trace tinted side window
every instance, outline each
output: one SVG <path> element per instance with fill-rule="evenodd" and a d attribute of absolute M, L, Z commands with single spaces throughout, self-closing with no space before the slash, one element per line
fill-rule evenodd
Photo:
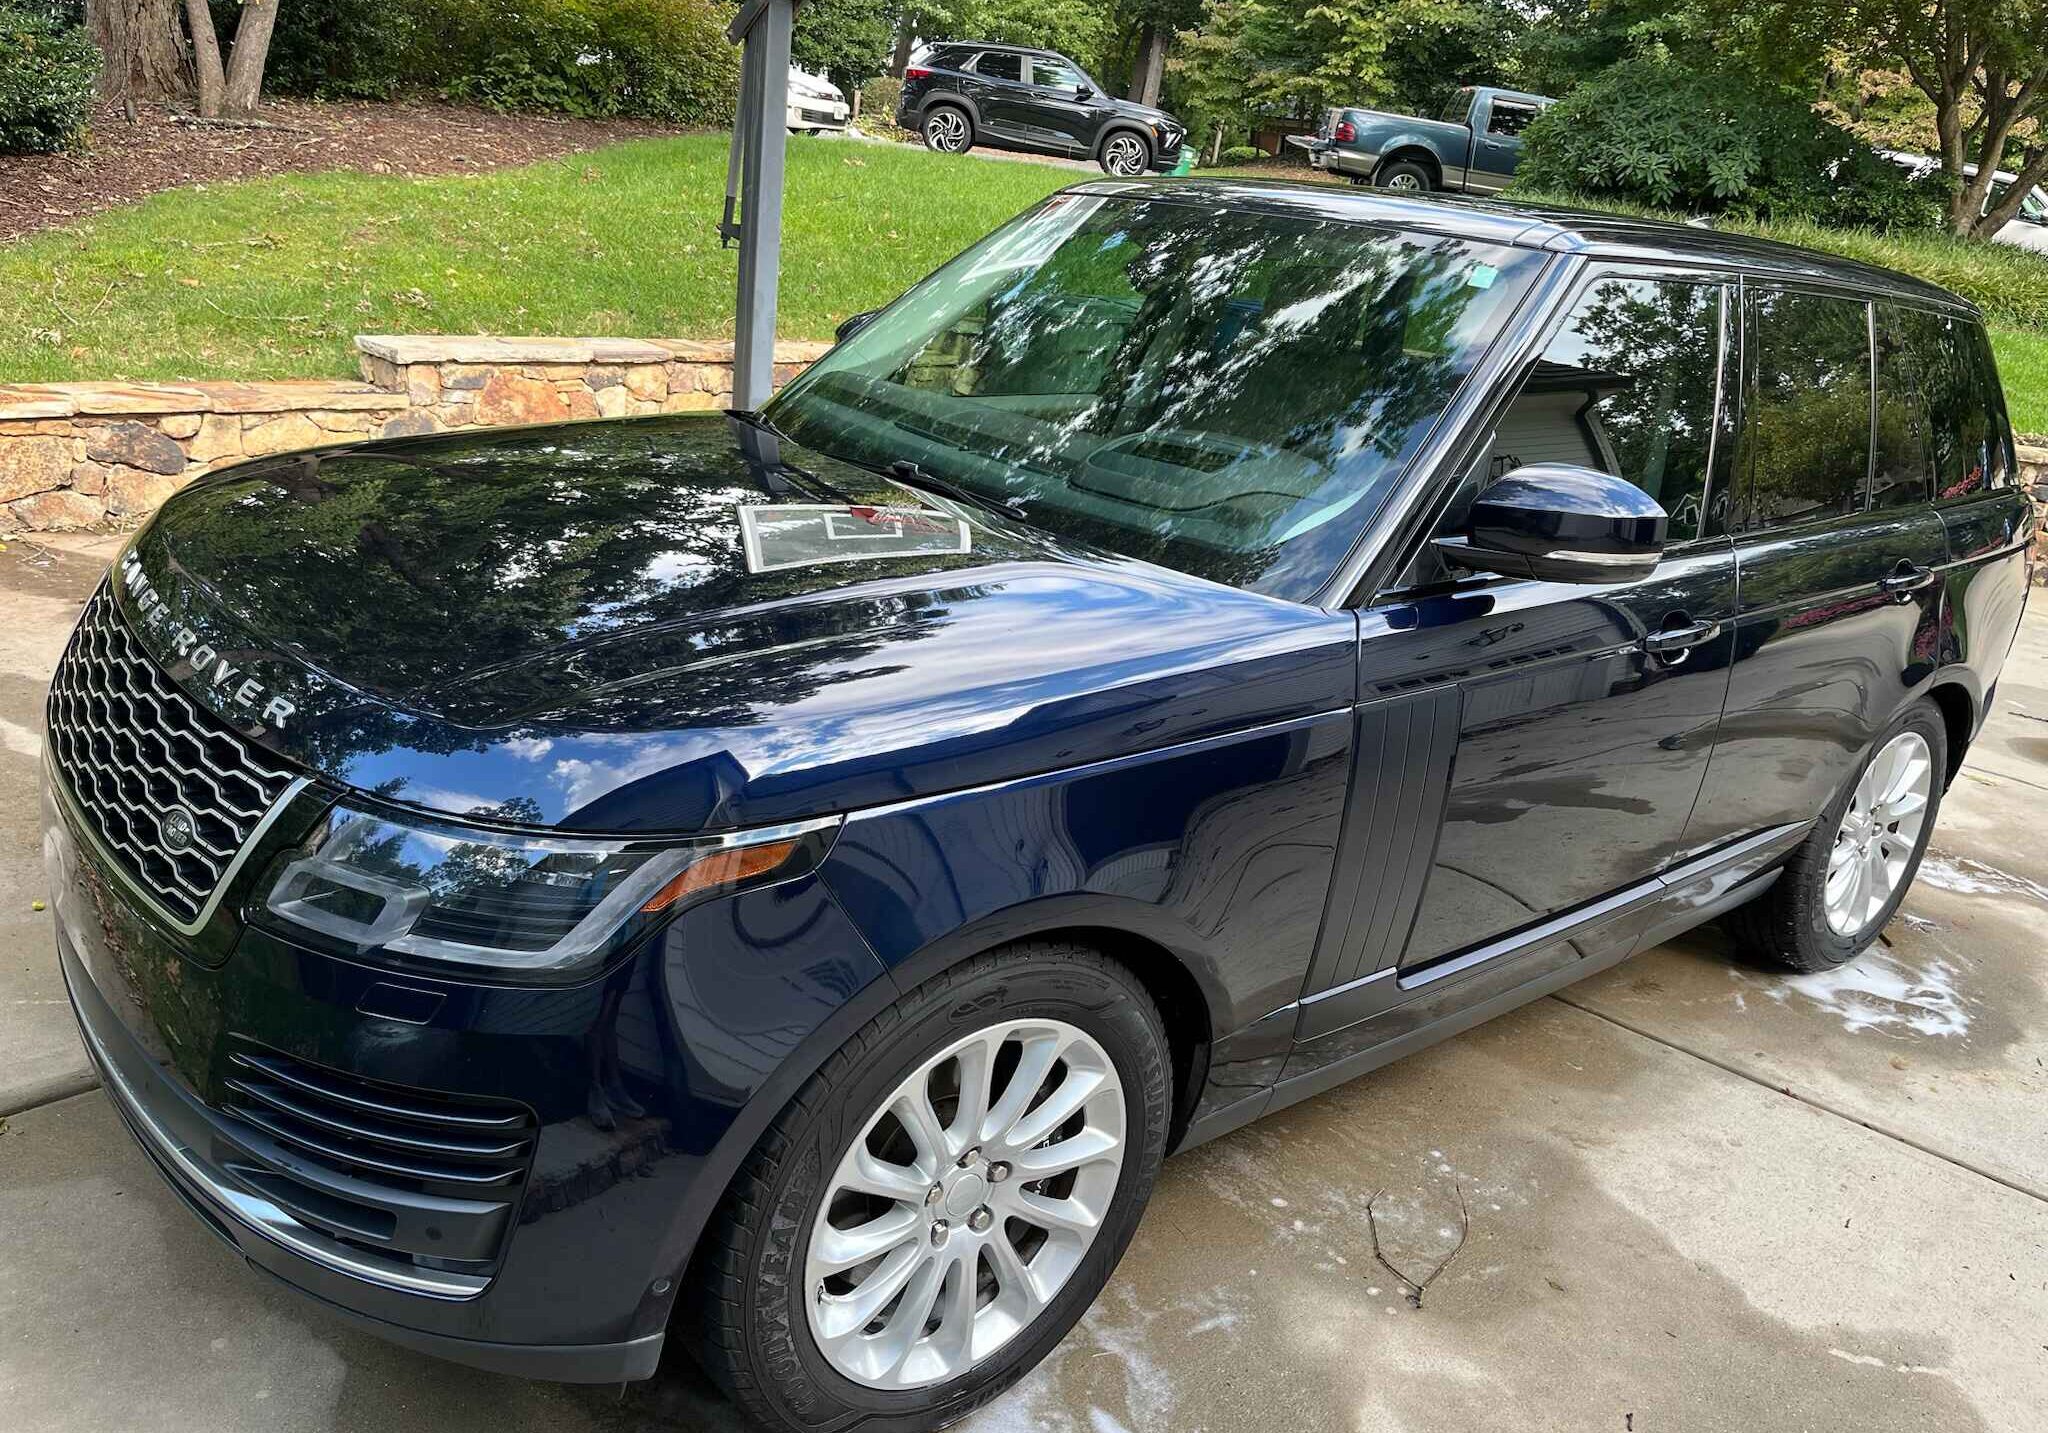
<path fill-rule="evenodd" d="M 1723 331 L 1723 288 L 1713 284 L 1610 278 L 1596 284 L 1577 300 L 1564 325 L 1546 346 L 1534 373 L 1501 422 L 1489 467 L 1489 477 L 1535 462 L 1569 462 L 1624 477 L 1661 503 L 1669 517 L 1668 540 L 1679 543 L 1699 536 L 1712 442 Z"/>
<path fill-rule="evenodd" d="M 1015 54 L 983 53 L 974 66 L 977 73 L 985 77 L 1010 81 L 1020 81 L 1023 73 L 1021 56 Z"/>
<path fill-rule="evenodd" d="M 1747 321 L 1748 398 L 1736 471 L 1745 488 L 1736 526 L 1753 530 L 1861 511 L 1871 449 L 1871 353 L 1867 302 L 1795 291 L 1750 290 Z"/>
<path fill-rule="evenodd" d="M 1039 87 L 1071 91 L 1078 89 L 1083 83 L 1080 75 L 1071 67 L 1058 60 L 1048 59 L 1034 59 L 1031 64 L 1032 82 Z"/>
<path fill-rule="evenodd" d="M 1936 500 L 1953 500 L 1981 492 L 2003 474 L 2003 446 L 1994 418 L 1997 396 L 1981 329 L 1952 315 L 1910 309 L 1903 317 L 1923 366 Z"/>
<path fill-rule="evenodd" d="M 1924 504 L 1934 497 L 1933 455 L 1930 443 L 1926 386 L 1930 366 L 1938 361 L 1938 351 L 1931 352 L 1916 312 L 1880 304 L 1875 313 L 1877 348 L 1877 445 L 1872 484 L 1872 503 L 1879 509 Z"/>
<path fill-rule="evenodd" d="M 2017 456 L 2012 447 L 2011 430 L 1988 333 L 1978 323 L 1966 322 L 1963 326 L 1973 357 L 1984 432 L 1985 486 L 1999 489 L 2013 484 Z"/>

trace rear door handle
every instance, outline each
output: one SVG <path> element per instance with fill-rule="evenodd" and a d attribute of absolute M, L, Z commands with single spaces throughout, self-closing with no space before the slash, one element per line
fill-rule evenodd
<path fill-rule="evenodd" d="M 1642 647 L 1652 655 L 1667 656 L 1684 653 L 1691 648 L 1712 640 L 1720 634 L 1723 625 L 1716 621 L 1692 621 L 1653 632 L 1642 639 Z"/>
<path fill-rule="evenodd" d="M 1879 581 L 1880 588 L 1898 602 L 1905 603 L 1916 593 L 1934 584 L 1938 579 L 1938 574 L 1932 570 L 1907 561 L 1901 562 L 1897 568 Z"/>

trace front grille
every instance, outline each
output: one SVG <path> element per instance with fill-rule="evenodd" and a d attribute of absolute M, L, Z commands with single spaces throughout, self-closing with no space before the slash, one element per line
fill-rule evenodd
<path fill-rule="evenodd" d="M 250 745 L 183 695 L 157 667 L 119 617 L 109 586 L 104 583 L 90 600 L 53 679 L 46 715 L 51 753 L 62 780 L 103 843 L 131 876 L 180 922 L 196 920 L 259 822 L 290 786 L 294 774 L 276 759 Z M 182 848 L 165 838 L 165 816 L 176 807 L 188 814 L 190 834 Z"/>
<path fill-rule="evenodd" d="M 445 1095 L 376 1082 L 246 1043 L 229 1054 L 220 1110 L 240 1126 L 235 1135 L 262 1163 L 235 1167 L 236 1176 L 307 1222 L 378 1254 L 421 1260 L 436 1268 L 482 1273 L 497 1256 L 531 1160 L 536 1119 L 524 1105 Z"/>

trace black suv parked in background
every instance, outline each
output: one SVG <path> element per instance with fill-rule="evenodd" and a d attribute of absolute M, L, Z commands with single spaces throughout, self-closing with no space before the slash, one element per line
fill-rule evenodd
<path fill-rule="evenodd" d="M 977 143 L 1010 149 L 1095 159 L 1108 174 L 1130 177 L 1174 165 L 1186 128 L 1162 110 L 1111 96 L 1076 63 L 1055 52 L 984 43 L 948 43 L 934 48 L 921 63 L 906 68 L 897 123 L 922 135 L 928 148 L 951 153 L 964 152 Z"/>

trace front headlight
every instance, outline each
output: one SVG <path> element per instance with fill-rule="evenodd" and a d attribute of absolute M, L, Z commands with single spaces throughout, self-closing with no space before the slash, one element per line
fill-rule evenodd
<path fill-rule="evenodd" d="M 281 929 L 312 932 L 357 954 L 380 950 L 427 963 L 475 967 L 507 977 L 555 977 L 588 971 L 685 906 L 708 895 L 803 873 L 821 861 L 839 824 L 836 819 L 679 842 L 508 834 L 420 818 L 386 816 L 337 804 L 304 844 L 274 861 L 252 918 Z"/>

